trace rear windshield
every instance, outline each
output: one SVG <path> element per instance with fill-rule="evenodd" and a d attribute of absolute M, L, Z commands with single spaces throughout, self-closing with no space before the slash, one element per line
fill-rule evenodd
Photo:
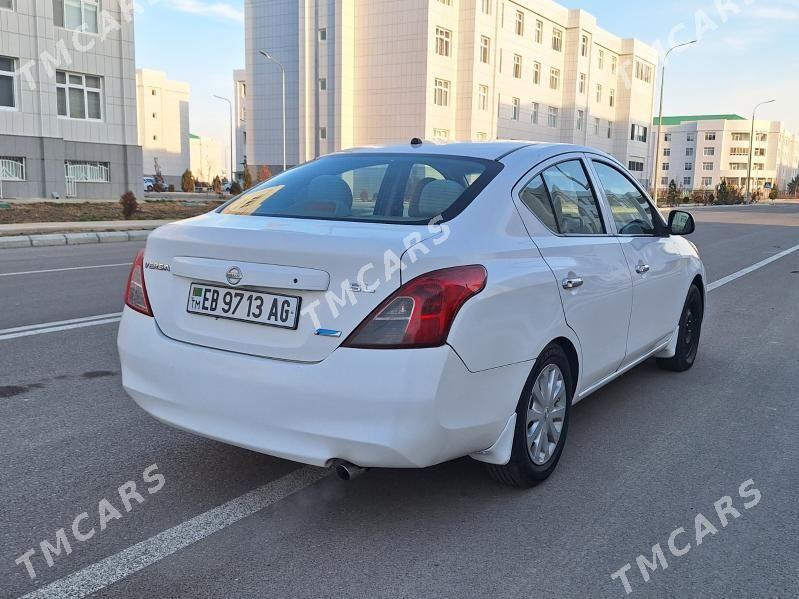
<path fill-rule="evenodd" d="M 494 161 L 448 156 L 412 154 L 349 154 L 328 156 L 287 171 L 241 194 L 219 209 L 224 214 L 381 222 L 416 223 L 427 222 L 441 215 L 447 220 L 460 212 L 501 169 L 501 165 Z"/>

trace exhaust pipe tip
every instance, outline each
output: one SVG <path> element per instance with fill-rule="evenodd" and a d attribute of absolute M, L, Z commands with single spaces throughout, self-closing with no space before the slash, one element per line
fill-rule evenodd
<path fill-rule="evenodd" d="M 334 469 L 337 475 L 341 480 L 350 481 L 362 475 L 367 469 L 343 460 L 335 460 L 333 466 Z"/>

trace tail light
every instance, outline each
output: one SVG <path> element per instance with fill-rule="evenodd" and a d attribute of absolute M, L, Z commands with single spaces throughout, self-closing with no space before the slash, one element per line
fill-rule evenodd
<path fill-rule="evenodd" d="M 383 349 L 437 347 L 445 344 L 453 321 L 458 312 L 466 301 L 484 289 L 487 277 L 486 269 L 478 264 L 435 271 L 420 276 L 403 285 L 368 316 L 344 343 L 344 347 Z"/>
<path fill-rule="evenodd" d="M 147 294 L 143 271 L 144 267 L 143 262 L 144 250 L 142 249 L 137 254 L 132 266 L 126 287 L 125 302 L 128 307 L 141 313 L 152 317 L 153 315 Z"/>

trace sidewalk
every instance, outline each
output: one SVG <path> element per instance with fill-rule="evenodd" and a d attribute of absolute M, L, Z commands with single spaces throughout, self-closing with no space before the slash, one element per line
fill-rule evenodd
<path fill-rule="evenodd" d="M 97 243 L 105 243 L 144 240 L 152 230 L 160 226 L 175 221 L 169 220 L 123 220 L 121 221 L 103 221 L 0 224 L 0 249 Z"/>

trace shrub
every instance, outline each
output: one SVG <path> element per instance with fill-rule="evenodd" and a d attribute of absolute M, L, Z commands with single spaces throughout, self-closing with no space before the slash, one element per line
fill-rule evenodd
<path fill-rule="evenodd" d="M 242 188 L 238 181 L 234 181 L 231 185 L 230 189 L 229 191 L 231 195 L 238 195 L 242 193 Z"/>
<path fill-rule="evenodd" d="M 120 198 L 119 202 L 122 208 L 123 215 L 125 219 L 130 219 L 138 209 L 138 203 L 135 195 L 130 191 L 126 191 Z"/>
<path fill-rule="evenodd" d="M 214 192 L 217 193 L 221 193 L 222 185 L 222 183 L 219 177 L 220 176 L 215 176 L 212 182 L 212 187 Z"/>
<path fill-rule="evenodd" d="M 192 173 L 190 169 L 186 169 L 181 178 L 181 188 L 183 192 L 189 193 L 193 193 L 195 190 L 195 181 Z"/>
<path fill-rule="evenodd" d="M 243 185 L 243 190 L 249 189 L 253 183 L 252 179 L 252 175 L 249 168 L 245 166 L 244 170 Z"/>
<path fill-rule="evenodd" d="M 272 174 L 270 168 L 266 165 L 262 165 L 258 171 L 258 182 L 262 182 L 267 180 L 271 178 Z"/>
<path fill-rule="evenodd" d="M 170 184 L 168 187 L 168 191 L 171 192 L 175 192 L 175 188 L 174 184 Z"/>

